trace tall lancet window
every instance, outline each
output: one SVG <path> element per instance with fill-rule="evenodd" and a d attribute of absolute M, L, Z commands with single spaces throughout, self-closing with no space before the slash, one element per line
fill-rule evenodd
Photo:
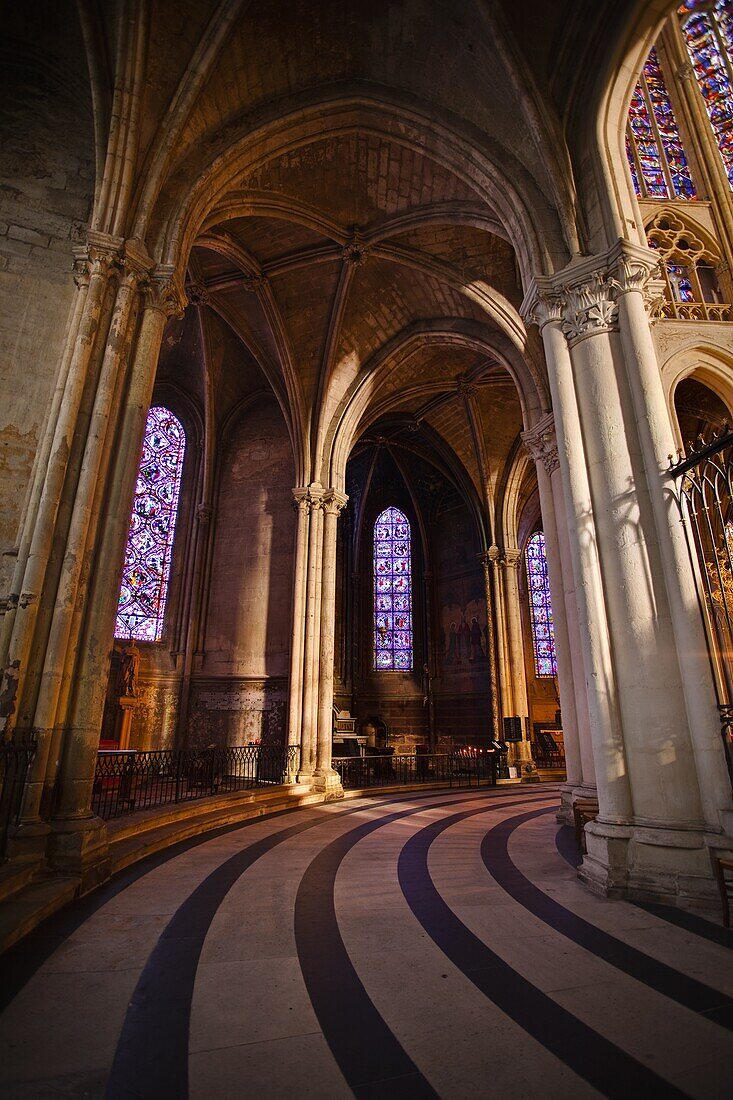
<path fill-rule="evenodd" d="M 165 407 L 151 407 L 147 418 L 142 457 L 139 468 L 126 551 L 124 568 L 117 613 L 115 637 L 159 642 L 162 635 L 185 446 L 185 432 L 179 420 Z"/>
<path fill-rule="evenodd" d="M 733 189 L 733 0 L 689 0 L 678 9 L 682 22 L 682 28 L 691 62 L 695 73 L 729 181 Z"/>
<path fill-rule="evenodd" d="M 391 507 L 383 511 L 376 520 L 374 528 L 374 669 L 381 671 L 410 671 L 413 666 L 413 652 L 410 525 L 406 516 L 397 508 Z"/>
<path fill-rule="evenodd" d="M 696 195 L 689 168 L 657 53 L 654 47 L 650 52 L 634 91 L 629 109 L 626 142 L 626 149 L 635 191 L 642 198 L 694 199 Z"/>
<path fill-rule="evenodd" d="M 526 564 L 532 633 L 535 672 L 538 677 L 553 677 L 557 675 L 557 667 L 552 608 L 547 565 L 545 535 L 541 532 L 536 532 L 528 541 L 526 548 Z"/>

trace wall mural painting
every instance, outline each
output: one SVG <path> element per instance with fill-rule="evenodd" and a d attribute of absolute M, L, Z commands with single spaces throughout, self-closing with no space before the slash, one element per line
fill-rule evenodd
<path fill-rule="evenodd" d="M 476 672 L 485 675 L 488 656 L 488 635 L 485 597 L 479 579 L 453 580 L 443 589 L 440 612 L 438 647 L 443 671 L 449 675 Z"/>

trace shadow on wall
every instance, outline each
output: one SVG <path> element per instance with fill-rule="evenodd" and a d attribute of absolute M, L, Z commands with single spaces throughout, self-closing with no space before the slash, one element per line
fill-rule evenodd
<path fill-rule="evenodd" d="M 294 471 L 290 441 L 281 413 L 274 402 L 264 401 L 244 413 L 235 426 L 224 449 L 220 467 L 203 668 L 197 676 L 191 715 L 191 743 L 241 744 L 251 740 L 277 741 L 283 736 L 289 657 L 295 516 L 291 505 Z"/>

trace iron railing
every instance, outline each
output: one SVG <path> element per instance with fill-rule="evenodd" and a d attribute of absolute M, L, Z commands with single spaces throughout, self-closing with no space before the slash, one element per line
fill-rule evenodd
<path fill-rule="evenodd" d="M 17 824 L 21 810 L 24 787 L 27 774 L 36 749 L 34 741 L 0 743 L 0 859 L 4 859 L 6 854 L 9 831 L 12 825 Z"/>
<path fill-rule="evenodd" d="M 721 718 L 721 729 L 729 775 L 733 786 L 733 431 L 727 426 L 708 443 L 700 437 L 697 445 L 690 444 L 688 455 L 671 464 L 668 473 L 676 480 L 676 496 L 696 580 L 702 613 L 706 629 Z"/>
<path fill-rule="evenodd" d="M 166 750 L 146 752 L 128 751 L 100 751 L 97 759 L 91 809 L 102 818 L 109 819 L 131 811 L 194 800 L 214 795 L 281 784 L 298 769 L 298 748 L 291 746 L 265 746 L 250 745 L 224 748 L 208 748 L 201 750 Z"/>
<path fill-rule="evenodd" d="M 426 783 L 440 783 L 448 786 L 469 787 L 491 786 L 496 784 L 497 779 L 508 776 L 503 756 L 498 753 L 474 751 L 463 753 L 459 751 L 448 754 L 393 755 L 333 758 L 332 765 L 339 775 L 344 789 L 357 789 Z"/>
<path fill-rule="evenodd" d="M 550 750 L 541 746 L 539 743 L 533 743 L 532 748 L 532 757 L 538 768 L 559 769 L 565 769 L 566 763 L 564 750 L 558 746 L 554 749 Z"/>

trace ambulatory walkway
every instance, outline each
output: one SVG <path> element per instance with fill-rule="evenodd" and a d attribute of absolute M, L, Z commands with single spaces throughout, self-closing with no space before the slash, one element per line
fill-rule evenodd
<path fill-rule="evenodd" d="M 139 865 L 54 918 L 0 961 L 6 1008 L 0 1020 L 0 1096 L 17 1100 L 68 1097 L 322 1100 L 442 1097 L 446 1100 L 613 1097 L 728 1098 L 733 1060 L 733 974 L 730 933 L 698 916 L 595 897 L 576 881 L 572 833 L 556 824 L 557 790 L 545 788 L 384 795 L 323 805 L 250 822 L 186 844 Z"/>

